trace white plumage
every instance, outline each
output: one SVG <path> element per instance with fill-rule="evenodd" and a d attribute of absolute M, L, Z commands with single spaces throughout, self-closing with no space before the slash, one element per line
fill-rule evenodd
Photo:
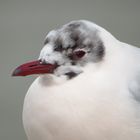
<path fill-rule="evenodd" d="M 121 42 L 114 38 L 109 32 L 95 24 L 88 21 L 74 21 L 63 26 L 59 29 L 49 33 L 46 38 L 49 38 L 41 52 L 39 59 L 43 62 L 48 63 L 54 63 L 57 61 L 59 65 L 62 65 L 54 71 L 54 74 L 47 74 L 39 76 L 33 83 L 29 89 L 25 98 L 23 113 L 23 122 L 26 134 L 29 140 L 140 140 L 140 62 L 139 64 L 140 56 L 140 49 Z M 90 50 L 90 45 L 84 46 L 86 42 L 90 42 L 95 49 L 78 60 L 76 58 L 76 65 L 71 65 L 68 57 L 64 56 L 65 51 L 56 51 L 53 48 L 57 37 L 61 37 L 61 48 L 66 48 L 70 43 L 70 47 L 75 44 L 75 41 L 79 40 L 82 42 L 78 48 L 83 49 L 87 52 Z M 78 27 L 78 36 L 85 36 L 81 39 L 70 40 L 69 35 L 71 30 L 72 34 Z M 103 42 L 99 45 L 103 45 L 104 52 L 100 52 L 103 54 L 96 54 L 96 51 L 98 52 L 98 42 Z M 70 79 L 65 74 L 70 71 L 75 72 L 77 75 Z M 68 26 L 73 28 L 64 33 Z M 69 52 L 74 51 L 70 48 Z M 80 27 L 76 24 L 80 24 Z"/>

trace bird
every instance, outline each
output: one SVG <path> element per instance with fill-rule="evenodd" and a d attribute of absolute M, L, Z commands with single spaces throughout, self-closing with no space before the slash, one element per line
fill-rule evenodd
<path fill-rule="evenodd" d="M 23 108 L 23 124 L 28 140 L 140 140 L 140 62 L 139 64 L 140 56 L 140 48 L 128 44 L 120 41 L 104 28 L 88 20 L 73 20 L 47 33 L 44 41 L 44 45 L 37 60 L 25 63 L 16 68 L 13 72 L 12 76 L 26 76 L 36 74 L 38 76 L 30 87 L 25 97 Z"/>

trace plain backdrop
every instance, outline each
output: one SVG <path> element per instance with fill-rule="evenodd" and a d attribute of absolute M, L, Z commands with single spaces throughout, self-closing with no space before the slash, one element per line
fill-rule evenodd
<path fill-rule="evenodd" d="M 23 129 L 22 122 L 22 109 L 24 97 L 30 85 L 35 78 L 35 76 L 25 77 L 11 77 L 11 74 L 14 68 L 20 64 L 32 60 L 37 59 L 40 51 L 43 46 L 44 39 L 47 32 L 64 24 L 72 20 L 82 19 L 86 19 L 94 22 L 105 28 L 113 34 L 117 38 L 122 41 L 126 42 L 139 47 L 140 45 L 140 0 L 0 0 L 0 140 L 27 140 Z"/>

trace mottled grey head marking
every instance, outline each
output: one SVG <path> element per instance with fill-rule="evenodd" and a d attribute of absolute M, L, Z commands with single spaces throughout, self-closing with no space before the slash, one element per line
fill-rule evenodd
<path fill-rule="evenodd" d="M 45 46 L 48 42 L 49 44 L 49 39 L 47 37 L 44 42 L 44 44 Z"/>
<path fill-rule="evenodd" d="M 99 32 L 100 32 L 96 27 L 89 25 L 88 24 L 86 21 L 73 21 L 69 23 L 56 30 L 51 31 L 47 36 L 44 43 L 46 45 L 45 46 L 41 52 L 40 58 L 43 62 L 45 60 L 47 63 L 49 59 L 51 63 L 58 63 L 59 65 L 75 67 L 76 65 L 79 66 L 83 66 L 90 62 L 96 63 L 102 60 L 104 56 L 105 52 L 104 44 L 99 36 Z M 73 57 L 74 52 L 78 50 L 81 50 L 85 52 L 83 56 L 82 57 L 78 59 L 75 57 Z M 68 71 L 64 74 L 67 75 L 69 75 L 69 77 L 73 77 L 78 74 L 77 73 L 73 75 L 74 71 Z"/>
<path fill-rule="evenodd" d="M 87 53 L 91 54 L 90 60 L 94 62 L 98 62 L 98 61 L 102 60 L 102 57 L 103 59 L 105 49 L 103 43 L 99 37 L 98 34 L 99 31 L 96 29 L 94 29 L 94 31 L 90 29 L 91 28 L 87 26 L 84 22 L 80 21 L 75 21 L 70 23 L 66 25 L 65 25 L 63 30 L 69 33 L 69 41 L 70 39 L 72 43 L 71 46 L 70 44 L 71 48 L 76 49 L 83 49 L 87 50 Z"/>
<path fill-rule="evenodd" d="M 54 39 L 53 38 L 54 49 L 55 51 L 59 51 L 62 52 L 63 50 L 67 50 L 71 48 L 72 50 L 79 49 L 85 49 L 91 54 L 90 57 L 91 61 L 96 62 L 100 61 L 103 58 L 105 51 L 104 45 L 99 36 L 98 37 L 98 33 L 99 31 L 97 29 L 91 30 L 91 28 L 86 24 L 82 21 L 74 21 L 67 24 L 56 30 L 55 31 L 55 36 L 56 37 L 52 36 Z M 45 41 L 45 44 L 49 43 L 50 40 L 49 36 L 48 36 Z"/>

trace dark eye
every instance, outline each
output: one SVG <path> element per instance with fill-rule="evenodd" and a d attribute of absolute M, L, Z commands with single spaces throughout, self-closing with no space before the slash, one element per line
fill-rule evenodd
<path fill-rule="evenodd" d="M 85 51 L 81 50 L 76 50 L 78 51 L 74 51 L 74 55 L 78 58 L 82 58 L 85 54 Z"/>
<path fill-rule="evenodd" d="M 77 50 L 72 53 L 70 54 L 69 55 L 68 57 L 73 60 L 76 60 L 82 58 L 85 54 L 86 52 L 82 50 Z"/>
<path fill-rule="evenodd" d="M 63 50 L 62 45 L 57 46 L 54 50 L 57 51 L 62 52 Z"/>

